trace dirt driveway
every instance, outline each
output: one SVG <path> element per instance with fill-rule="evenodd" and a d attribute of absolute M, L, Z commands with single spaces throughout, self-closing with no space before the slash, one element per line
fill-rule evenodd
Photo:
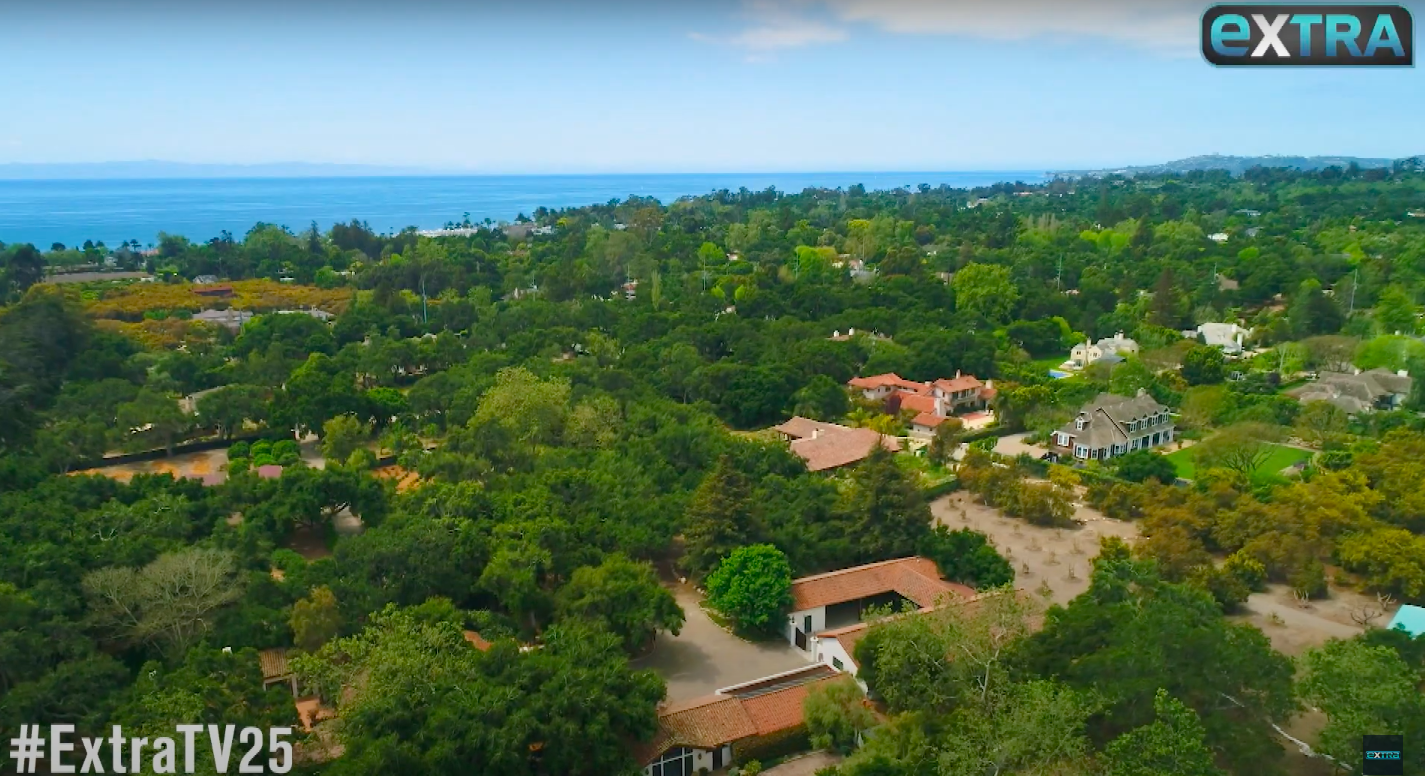
<path fill-rule="evenodd" d="M 810 665 L 792 646 L 784 641 L 752 643 L 733 635 L 712 621 L 699 605 L 701 597 L 691 585 L 674 582 L 668 584 L 685 613 L 686 621 L 678 637 L 660 632 L 652 652 L 633 661 L 634 667 L 654 670 L 666 680 L 670 703 L 712 694 L 717 689 Z"/>

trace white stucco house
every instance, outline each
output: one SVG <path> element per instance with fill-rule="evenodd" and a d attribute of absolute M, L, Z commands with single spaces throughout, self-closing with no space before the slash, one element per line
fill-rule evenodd
<path fill-rule="evenodd" d="M 855 673 L 856 669 L 850 647 L 855 640 L 842 640 L 845 628 L 862 623 L 863 613 L 870 607 L 890 607 L 894 609 L 925 610 L 944 600 L 974 597 L 975 593 L 972 588 L 942 580 L 934 562 L 926 558 L 911 557 L 866 565 L 797 579 L 792 582 L 793 611 L 788 615 L 784 633 L 789 642 L 809 660 L 826 665 L 839 672 Z"/>
<path fill-rule="evenodd" d="M 1243 352 L 1246 339 L 1251 336 L 1252 330 L 1240 326 L 1234 323 L 1223 323 L 1209 322 L 1200 325 L 1195 329 L 1182 332 L 1185 338 L 1196 339 L 1206 345 L 1219 348 L 1228 356 L 1238 356 Z"/>

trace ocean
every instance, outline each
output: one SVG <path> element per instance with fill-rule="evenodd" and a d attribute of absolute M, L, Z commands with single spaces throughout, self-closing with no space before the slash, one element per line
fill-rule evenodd
<path fill-rule="evenodd" d="M 521 213 L 530 214 L 538 207 L 561 208 L 608 202 L 634 195 L 655 197 L 665 204 L 681 196 L 704 194 L 721 189 L 800 191 L 808 187 L 845 187 L 860 183 L 870 190 L 929 184 L 967 188 L 1009 181 L 1044 182 L 1044 172 L 909 172 L 649 174 L 588 175 L 276 178 L 209 178 L 106 180 L 0 180 L 0 243 L 32 243 L 47 250 L 56 241 L 71 247 L 92 239 L 114 247 L 128 239 L 151 245 L 161 231 L 204 242 L 226 230 L 238 238 L 258 222 L 275 223 L 301 232 L 314 220 L 324 231 L 334 223 L 360 219 L 379 232 L 396 231 L 409 226 L 430 230 L 461 219 L 511 221 Z"/>

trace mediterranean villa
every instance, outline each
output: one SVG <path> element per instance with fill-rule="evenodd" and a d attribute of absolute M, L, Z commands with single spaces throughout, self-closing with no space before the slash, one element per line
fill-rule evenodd
<path fill-rule="evenodd" d="M 915 413 L 910 430 L 912 436 L 929 438 L 946 419 L 965 413 L 984 412 L 997 394 L 992 381 L 981 382 L 977 377 L 957 372 L 953 379 L 939 379 L 929 383 L 922 383 L 904 379 L 893 373 L 853 378 L 847 385 L 868 401 L 884 401 L 887 413 L 894 414 L 907 410 Z"/>

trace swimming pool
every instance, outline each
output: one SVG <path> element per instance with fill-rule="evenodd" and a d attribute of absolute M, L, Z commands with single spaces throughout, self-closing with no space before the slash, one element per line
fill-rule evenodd
<path fill-rule="evenodd" d="M 1048 370 L 1048 374 L 1051 378 L 1058 379 L 1063 379 L 1071 376 L 1071 373 L 1053 369 Z"/>

